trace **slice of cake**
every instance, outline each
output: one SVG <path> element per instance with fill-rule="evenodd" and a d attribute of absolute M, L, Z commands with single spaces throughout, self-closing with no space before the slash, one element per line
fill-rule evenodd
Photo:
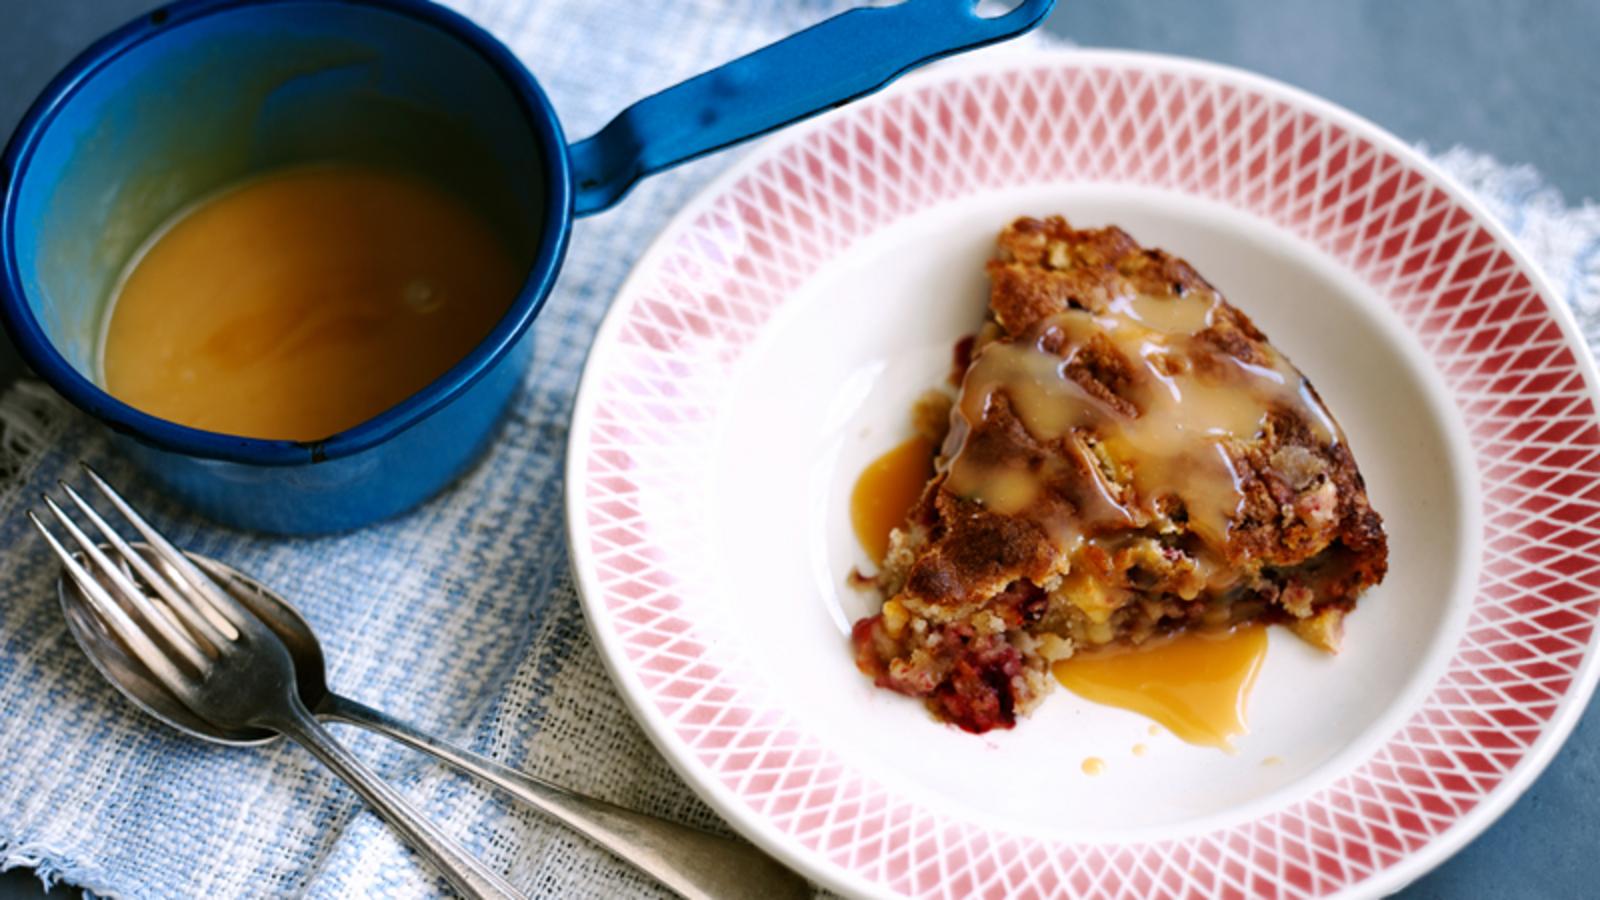
<path fill-rule="evenodd" d="M 1343 434 L 1311 385 L 1244 315 L 1182 260 L 1139 245 L 1119 228 L 1076 230 L 1056 217 L 1019 220 L 1004 230 L 988 270 L 991 281 L 988 317 L 970 348 L 957 348 L 960 385 L 934 475 L 893 540 L 876 585 L 886 599 L 879 613 L 857 622 L 853 634 L 858 666 L 881 686 L 923 699 L 937 716 L 976 733 L 1011 725 L 1050 688 L 1049 664 L 1074 654 L 1142 643 L 1165 634 L 1257 622 L 1282 623 L 1321 649 L 1337 650 L 1344 617 L 1363 590 L 1383 579 L 1387 558 L 1386 536 Z"/>

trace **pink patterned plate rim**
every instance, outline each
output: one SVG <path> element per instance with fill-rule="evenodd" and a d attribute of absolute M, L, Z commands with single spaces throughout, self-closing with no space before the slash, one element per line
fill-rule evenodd
<path fill-rule="evenodd" d="M 1486 827 L 1541 771 L 1580 715 L 1598 677 L 1595 624 L 1600 591 L 1600 437 L 1594 368 L 1567 308 L 1497 223 L 1425 159 L 1374 125 L 1310 95 L 1254 75 L 1191 60 L 1118 52 L 1037 53 L 1002 47 L 941 67 L 760 146 L 680 212 L 635 267 L 599 331 L 575 405 L 567 459 L 568 534 L 575 577 L 600 654 L 636 717 L 676 770 L 739 831 L 825 887 L 866 896 L 1310 896 L 1390 893 L 1427 871 Z M 914 702 L 873 688 L 854 671 L 845 634 L 872 603 L 844 583 L 850 567 L 864 563 L 843 515 L 853 474 L 903 435 L 908 402 L 942 377 L 951 342 L 982 317 L 982 264 L 995 231 L 1015 215 L 1064 213 L 1077 224 L 1114 224 L 1189 259 L 1307 372 L 1342 423 L 1391 534 L 1391 575 L 1352 615 L 1346 650 L 1332 660 L 1276 634 L 1237 755 L 1186 746 L 1129 715 L 1058 693 L 1013 731 L 977 738 L 932 722 Z M 1103 776 L 1078 763 L 1103 757 Z"/>

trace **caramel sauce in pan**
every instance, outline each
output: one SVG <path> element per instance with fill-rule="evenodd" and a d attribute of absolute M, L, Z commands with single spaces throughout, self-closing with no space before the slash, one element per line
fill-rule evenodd
<path fill-rule="evenodd" d="M 934 471 L 934 445 L 923 437 L 914 437 L 883 454 L 866 467 L 859 476 L 853 488 L 850 503 L 851 521 L 858 541 L 874 562 L 881 565 L 889 549 L 891 532 L 903 524 Z"/>
<path fill-rule="evenodd" d="M 1142 525 L 1159 516 L 1156 501 L 1170 496 L 1181 499 L 1191 527 L 1209 546 L 1221 549 L 1243 498 L 1229 443 L 1254 439 L 1273 410 L 1295 410 L 1325 444 L 1342 440 L 1336 425 L 1285 358 L 1268 348 L 1265 364 L 1252 364 L 1226 353 L 1196 335 L 1211 325 L 1222 301 L 1212 291 L 1194 290 L 1181 297 L 1120 296 L 1098 311 L 1068 310 L 1041 321 L 1023 339 L 984 346 L 967 372 L 951 430 L 949 489 L 1004 515 L 1034 515 L 1067 553 L 1098 532 Z M 966 440 L 987 417 L 1001 394 L 1029 434 L 1040 443 L 1062 442 L 1068 458 L 1049 457 L 1040 468 L 1027 468 L 1024 460 L 975 460 Z M 1133 371 L 1118 395 L 1137 410 L 1132 415 L 1090 392 L 1067 373 L 1074 360 L 1092 342 L 1107 341 Z M 1068 491 L 1069 514 L 1050 511 L 1061 504 L 1038 503 L 1048 490 Z"/>
<path fill-rule="evenodd" d="M 359 424 L 404 400 L 447 371 L 486 337 L 515 300 L 524 272 L 487 221 L 456 196 L 414 177 L 355 165 L 331 164 L 287 170 L 244 182 L 183 212 L 134 260 L 110 309 L 103 349 L 104 384 L 111 394 L 141 410 L 191 427 L 254 438 L 314 441 Z"/>
<path fill-rule="evenodd" d="M 1053 670 L 1058 681 L 1074 693 L 1095 702 L 1130 710 L 1155 720 L 1188 743 L 1233 751 L 1233 738 L 1246 733 L 1246 705 L 1268 647 L 1266 626 L 1252 624 L 1221 635 L 1191 632 L 1136 649 L 1077 655 L 1056 663 Z M 1139 744 L 1134 754 L 1141 755 Z"/>

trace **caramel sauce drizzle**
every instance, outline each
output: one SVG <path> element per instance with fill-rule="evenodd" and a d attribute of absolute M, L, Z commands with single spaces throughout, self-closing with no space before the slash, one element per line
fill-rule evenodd
<path fill-rule="evenodd" d="M 1182 502 L 1191 527 L 1209 547 L 1221 552 L 1244 496 L 1229 444 L 1257 437 L 1273 409 L 1295 411 L 1324 444 L 1343 440 L 1335 423 L 1287 360 L 1267 346 L 1264 364 L 1252 364 L 1226 353 L 1199 336 L 1214 323 L 1222 301 L 1214 292 L 1196 289 L 1177 297 L 1123 296 L 1094 311 L 1071 309 L 1043 319 L 1018 341 L 992 343 L 981 349 L 965 376 L 946 451 L 950 461 L 947 488 L 1002 515 L 1029 515 L 1041 523 L 1064 552 L 1072 553 L 1098 532 L 1143 525 L 1161 517 L 1158 501 L 1174 497 Z M 1001 395 L 1032 438 L 1042 444 L 1058 443 L 1067 453 L 1031 460 L 974 451 L 972 437 L 992 414 Z M 1116 394 L 1135 408 L 1133 414 L 1091 392 L 1068 374 L 1073 362 L 1092 343 L 1109 342 L 1133 374 Z"/>

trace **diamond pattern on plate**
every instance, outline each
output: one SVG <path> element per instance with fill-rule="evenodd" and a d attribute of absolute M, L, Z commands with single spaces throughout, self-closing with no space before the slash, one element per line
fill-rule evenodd
<path fill-rule="evenodd" d="M 1307 897 L 1355 886 L 1438 837 L 1493 793 L 1543 739 L 1592 650 L 1600 583 L 1600 428 L 1579 357 L 1530 275 L 1449 192 L 1360 125 L 1310 100 L 1233 75 L 1165 72 L 1159 64 L 1088 64 L 1066 59 L 994 74 L 934 82 L 857 106 L 804 135 L 712 198 L 620 302 L 620 353 L 600 372 L 586 475 L 588 537 L 607 613 L 594 624 L 619 638 L 649 698 L 703 767 L 759 815 L 843 870 L 901 893 L 928 897 L 1133 896 Z M 1179 840 L 1128 844 L 1051 843 L 947 819 L 862 777 L 760 696 L 731 652 L 711 651 L 679 606 L 707 577 L 684 566 L 698 554 L 672 552 L 703 530 L 684 473 L 707 463 L 712 407 L 733 365 L 796 287 L 857 240 L 935 203 L 986 189 L 1061 180 L 1131 182 L 1194 194 L 1255 214 L 1314 244 L 1364 279 L 1414 331 L 1452 392 L 1480 463 L 1485 511 L 1482 572 L 1467 631 L 1425 702 L 1373 755 L 1332 786 L 1246 824 Z"/>

